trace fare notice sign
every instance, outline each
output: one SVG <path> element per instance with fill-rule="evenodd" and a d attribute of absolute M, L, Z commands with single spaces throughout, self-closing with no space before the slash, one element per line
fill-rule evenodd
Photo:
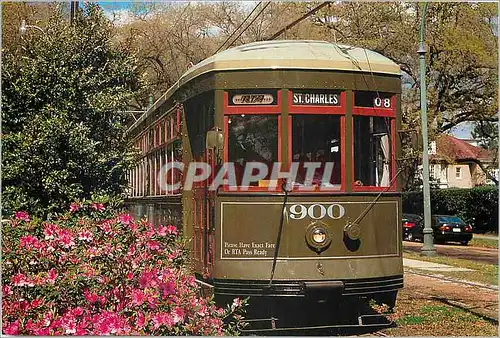
<path fill-rule="evenodd" d="M 311 91 L 303 90 L 305 91 L 299 90 L 301 91 L 293 90 L 293 105 L 299 105 L 322 106 L 341 106 L 340 97 L 340 92 L 336 91 L 317 91 L 309 90 Z"/>

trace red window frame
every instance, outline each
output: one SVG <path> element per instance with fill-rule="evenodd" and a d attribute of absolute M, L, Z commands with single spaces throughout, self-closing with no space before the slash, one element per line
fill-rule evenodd
<path fill-rule="evenodd" d="M 306 191 L 302 191 L 297 188 L 293 188 L 293 191 L 301 193 L 322 192 L 328 193 L 335 192 L 345 192 L 346 188 L 345 171 L 346 156 L 345 151 L 345 132 L 346 134 L 345 125 L 346 91 L 340 91 L 340 106 L 329 106 L 297 105 L 293 105 L 293 90 L 290 90 L 288 98 L 288 110 L 289 114 L 287 122 L 288 124 L 288 162 L 290 166 L 293 160 L 292 147 L 292 115 L 340 115 L 340 130 L 341 152 L 341 176 L 340 189 L 336 189 L 323 187 L 316 187 Z"/>
<path fill-rule="evenodd" d="M 396 174 L 396 153 L 395 144 L 396 140 L 395 136 L 396 124 L 396 96 L 394 93 L 391 97 L 391 108 L 360 107 L 354 105 L 355 103 L 355 93 L 353 90 L 352 101 L 352 106 L 351 137 L 353 141 L 351 145 L 351 175 L 352 179 L 351 184 L 352 191 L 357 192 L 369 192 L 392 191 L 397 191 L 397 182 L 392 182 Z M 354 116 L 384 117 L 390 119 L 391 135 L 391 170 L 389 182 L 393 183 L 389 186 L 355 186 L 354 149 Z"/>
<path fill-rule="evenodd" d="M 277 137 L 278 143 L 277 148 L 278 162 L 282 163 L 282 128 L 281 105 L 281 90 L 277 90 L 277 103 L 272 105 L 256 105 L 234 106 L 229 106 L 229 94 L 226 90 L 224 93 L 224 103 L 223 107 L 224 117 L 224 148 L 223 155 L 225 164 L 228 162 L 228 134 L 229 130 L 228 121 L 230 115 L 237 115 L 241 114 L 250 115 L 277 115 L 278 119 L 278 133 Z M 231 186 L 224 184 L 222 187 L 222 191 L 227 192 L 240 192 L 265 191 L 274 192 L 281 190 L 278 183 L 274 189 L 269 189 L 269 187 L 256 187 L 252 186 L 248 187 L 235 186 Z"/>

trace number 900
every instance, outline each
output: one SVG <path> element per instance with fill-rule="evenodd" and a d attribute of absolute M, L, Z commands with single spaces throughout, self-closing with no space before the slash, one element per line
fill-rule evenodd
<path fill-rule="evenodd" d="M 345 213 L 345 209 L 342 205 L 338 204 L 332 204 L 327 207 L 321 204 L 311 204 L 308 208 L 304 205 L 300 204 L 294 204 L 289 207 L 290 218 L 297 220 L 304 219 L 307 215 L 312 219 L 317 220 L 321 219 L 327 216 L 332 219 L 339 219 L 343 217 Z"/>

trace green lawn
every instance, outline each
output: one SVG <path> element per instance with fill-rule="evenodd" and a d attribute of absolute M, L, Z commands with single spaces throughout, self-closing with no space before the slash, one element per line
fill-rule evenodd
<path fill-rule="evenodd" d="M 404 252 L 403 255 L 404 258 L 414 259 L 449 265 L 451 266 L 471 269 L 475 271 L 448 271 L 444 272 L 440 271 L 439 274 L 445 276 L 463 280 L 468 280 L 485 284 L 498 285 L 498 266 L 490 264 L 482 263 L 464 259 L 452 258 L 444 256 L 428 257 L 422 256 L 418 253 L 408 252 Z M 433 274 L 438 273 L 433 271 L 427 273 Z"/>
<path fill-rule="evenodd" d="M 490 248 L 494 248 L 498 249 L 498 240 L 482 238 L 474 238 L 473 236 L 473 238 L 469 243 L 470 246 L 481 247 Z"/>

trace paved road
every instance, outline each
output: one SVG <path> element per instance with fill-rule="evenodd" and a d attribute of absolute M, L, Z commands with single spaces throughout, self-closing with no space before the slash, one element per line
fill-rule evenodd
<path fill-rule="evenodd" d="M 466 246 L 462 246 L 454 244 L 435 244 L 437 254 L 454 258 L 468 259 L 471 260 L 490 264 L 494 264 L 498 265 L 498 249 L 485 248 Z M 419 242 L 411 242 L 403 241 L 403 247 L 404 251 L 416 252 L 420 252 L 421 248 L 423 244 Z"/>

